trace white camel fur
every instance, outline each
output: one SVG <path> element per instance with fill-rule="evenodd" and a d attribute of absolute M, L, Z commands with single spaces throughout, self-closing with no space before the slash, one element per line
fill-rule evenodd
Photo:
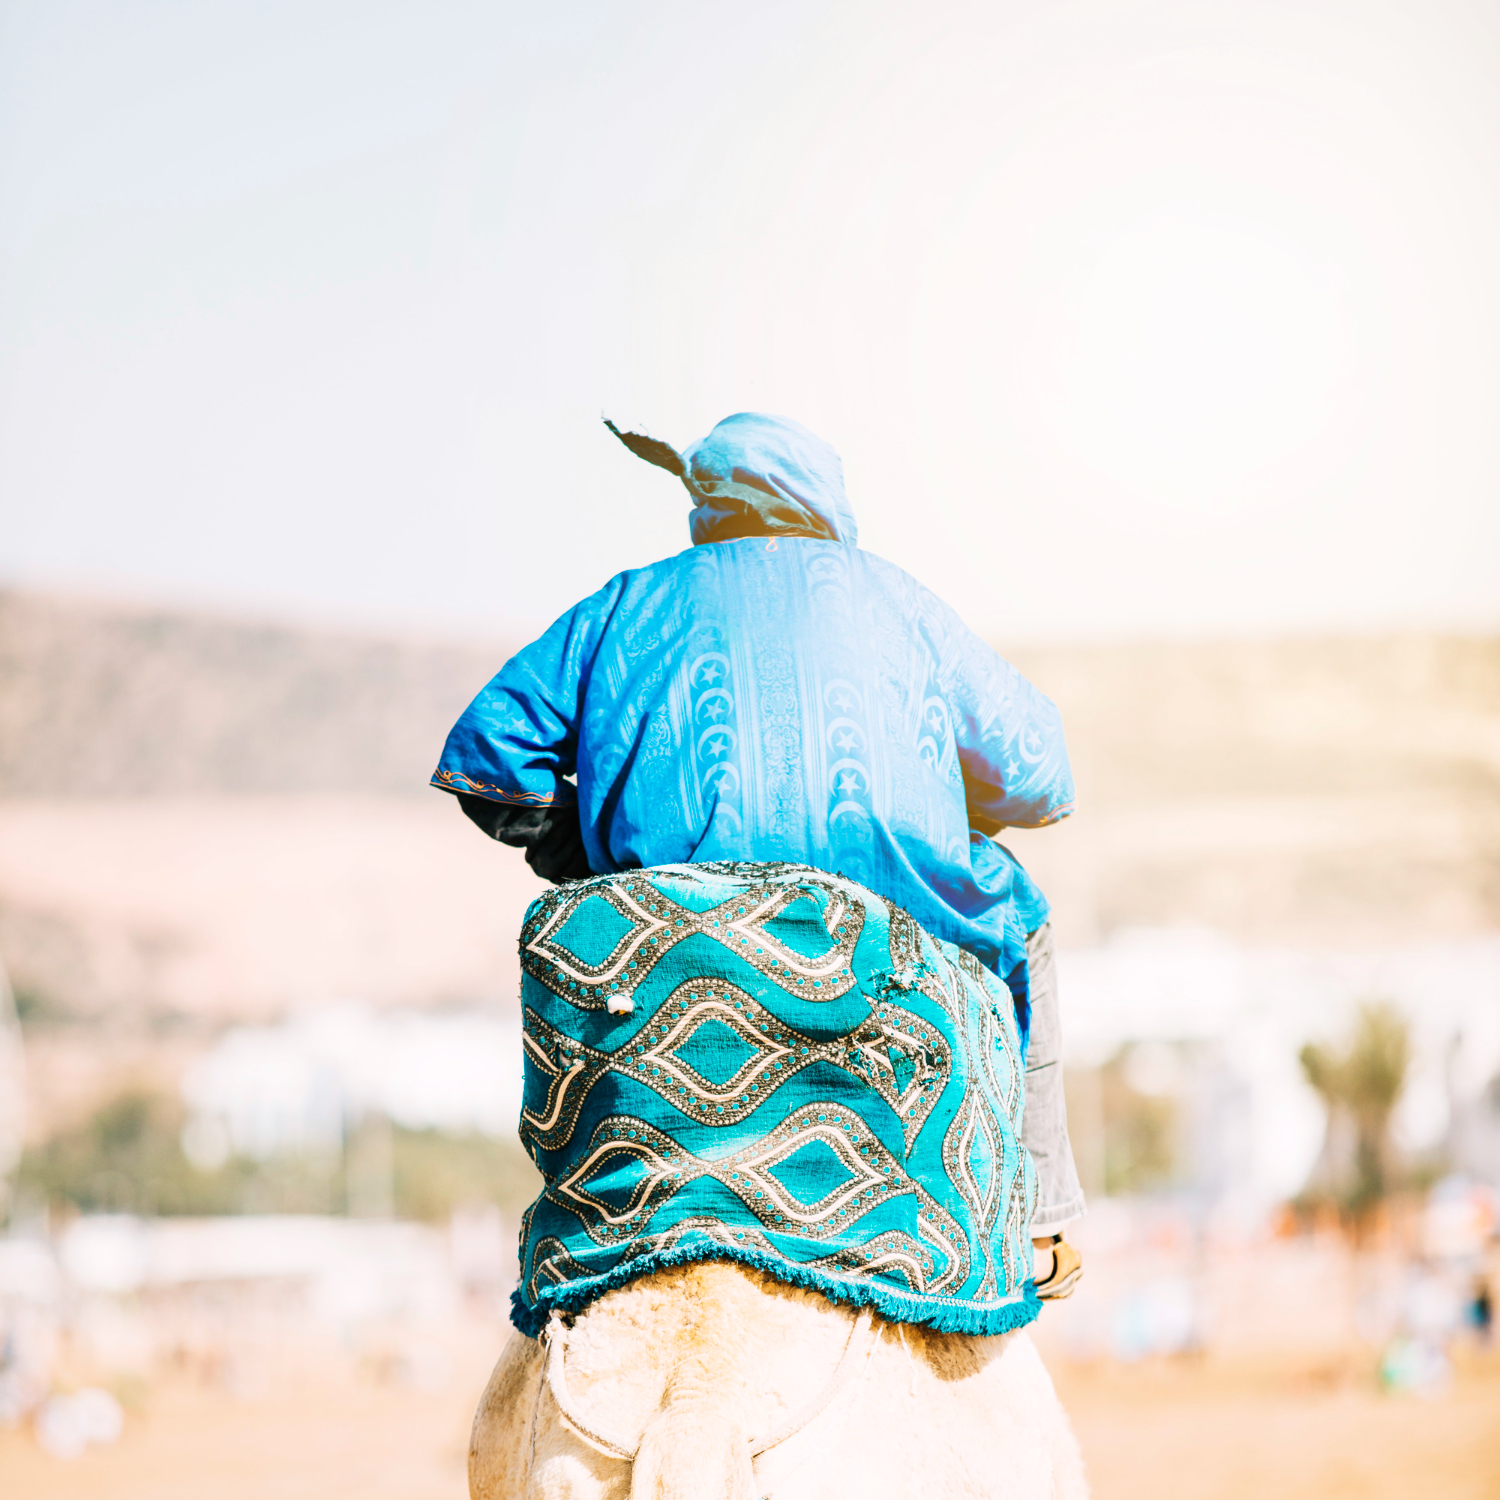
<path fill-rule="evenodd" d="M 656 1272 L 604 1296 L 553 1335 L 564 1342 L 547 1379 L 548 1344 L 512 1333 L 481 1399 L 470 1440 L 469 1477 L 472 1500 L 840 1500 L 1086 1500 L 1088 1491 L 1077 1446 L 1045 1368 L 1025 1331 L 979 1338 L 883 1322 L 729 1262 L 703 1262 Z M 605 1451 L 609 1446 L 635 1452 L 633 1460 Z M 565 1418 L 558 1395 L 579 1425 Z"/>

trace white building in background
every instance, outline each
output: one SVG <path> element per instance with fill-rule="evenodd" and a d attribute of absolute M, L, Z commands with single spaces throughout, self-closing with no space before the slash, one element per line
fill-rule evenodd
<path fill-rule="evenodd" d="M 381 1013 L 354 1003 L 305 1010 L 275 1025 L 235 1027 L 185 1072 L 181 1091 L 191 1113 L 183 1147 L 198 1164 L 211 1169 L 233 1152 L 262 1160 L 284 1150 L 338 1150 L 348 1126 L 374 1110 L 412 1129 L 432 1128 L 501 1138 L 515 1133 L 520 1108 L 522 1060 L 519 1017 L 478 1011 Z"/>
<path fill-rule="evenodd" d="M 242 1215 L 202 1219 L 94 1214 L 0 1234 L 0 1426 L 36 1412 L 38 1441 L 60 1457 L 76 1457 L 106 1429 L 82 1420 L 104 1409 L 90 1391 L 50 1398 L 64 1328 L 73 1351 L 103 1371 L 148 1377 L 167 1359 L 188 1361 L 237 1394 L 258 1394 L 313 1340 L 348 1354 L 378 1357 L 397 1379 L 423 1389 L 444 1389 L 452 1374 L 447 1341 L 478 1317 L 495 1323 L 497 1343 L 515 1269 L 515 1228 L 492 1203 L 457 1208 L 446 1227 L 390 1221 L 388 1205 L 377 1221 L 319 1215 Z M 191 1113 L 183 1145 L 206 1168 L 235 1151 L 263 1159 L 281 1151 L 341 1149 L 346 1129 L 372 1110 L 405 1126 L 505 1136 L 514 1132 L 520 1106 L 520 1020 L 478 1012 L 380 1014 L 356 1004 L 303 1012 L 277 1025 L 234 1028 L 191 1066 L 182 1085 Z"/>
<path fill-rule="evenodd" d="M 1414 1056 L 1395 1122 L 1398 1145 L 1417 1153 L 1448 1147 L 1457 1169 L 1500 1183 L 1500 938 L 1343 953 L 1244 949 L 1211 930 L 1137 929 L 1120 931 L 1099 948 L 1061 953 L 1058 966 L 1066 1063 L 1094 1068 L 1130 1045 L 1129 1081 L 1143 1092 L 1176 1094 L 1188 1110 L 1195 1153 L 1190 1172 L 1198 1189 L 1254 1215 L 1293 1195 L 1303 1186 L 1322 1144 L 1323 1108 L 1302 1076 L 1297 1053 L 1308 1039 L 1340 1039 L 1364 1001 L 1389 1001 L 1408 1019 Z"/>

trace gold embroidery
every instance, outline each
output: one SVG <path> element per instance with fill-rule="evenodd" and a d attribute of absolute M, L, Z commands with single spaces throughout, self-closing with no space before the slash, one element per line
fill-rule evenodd
<path fill-rule="evenodd" d="M 470 792 L 502 803 L 525 805 L 551 805 L 555 800 L 554 794 L 512 792 L 498 786 L 476 781 L 462 773 L 440 769 L 434 773 L 430 784 L 444 790 Z"/>

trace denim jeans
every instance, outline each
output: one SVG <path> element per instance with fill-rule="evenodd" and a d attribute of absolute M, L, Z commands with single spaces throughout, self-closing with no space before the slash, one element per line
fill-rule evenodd
<path fill-rule="evenodd" d="M 1049 922 L 1027 937 L 1027 949 L 1031 1007 L 1029 1044 L 1025 1073 L 1025 1105 L 1021 1140 L 1034 1159 L 1039 1183 L 1038 1206 L 1032 1222 L 1033 1238 L 1053 1234 L 1084 1214 L 1086 1206 L 1068 1135 L 1061 1055 L 1061 1034 L 1052 931 Z"/>

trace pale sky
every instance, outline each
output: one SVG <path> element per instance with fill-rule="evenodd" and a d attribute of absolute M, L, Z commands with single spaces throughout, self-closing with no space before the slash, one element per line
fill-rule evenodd
<path fill-rule="evenodd" d="M 0 580 L 335 620 L 511 634 L 536 629 L 614 573 L 685 547 L 687 495 L 608 436 L 601 413 L 685 446 L 730 412 L 756 408 L 796 416 L 841 449 L 865 546 L 909 568 L 994 638 L 1033 639 L 1402 627 L 1500 628 L 1500 11 L 1494 0 L 1088 0 L 1078 3 L 604 3 L 44 3 L 0 4 Z"/>

